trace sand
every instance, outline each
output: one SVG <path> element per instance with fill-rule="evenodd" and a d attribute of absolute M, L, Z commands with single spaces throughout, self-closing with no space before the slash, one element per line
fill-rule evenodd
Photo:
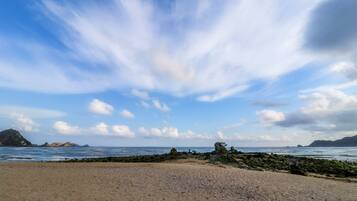
<path fill-rule="evenodd" d="M 0 164 L 0 201 L 7 201 L 23 200 L 30 201 L 63 201 L 67 200 L 80 201 L 89 201 L 94 200 L 103 201 L 116 200 L 121 201 L 150 200 L 154 201 L 167 200 L 197 201 L 204 200 L 255 200 L 259 201 L 272 200 L 276 201 L 305 200 L 330 200 L 357 201 L 357 184 L 318 178 L 300 176 L 282 173 L 255 171 L 201 164 L 183 163 L 55 163 L 27 163 L 21 164 L 11 163 Z"/>

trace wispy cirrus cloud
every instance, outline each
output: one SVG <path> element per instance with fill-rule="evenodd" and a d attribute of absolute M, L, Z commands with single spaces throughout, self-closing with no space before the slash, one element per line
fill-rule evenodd
<path fill-rule="evenodd" d="M 0 105 L 0 116 L 7 117 L 11 116 L 13 114 L 21 114 L 28 117 L 35 119 L 56 118 L 66 116 L 66 113 L 61 111 L 50 109 L 33 107 L 14 105 Z"/>
<path fill-rule="evenodd" d="M 198 100 L 214 102 L 232 96 L 248 88 L 253 80 L 271 80 L 299 68 L 311 59 L 301 49 L 302 32 L 311 8 L 316 4 L 310 1 L 297 1 L 288 5 L 279 1 L 225 1 L 221 2 L 207 1 L 188 2 L 184 1 L 173 1 L 165 9 L 151 1 L 116 1 L 81 3 L 63 3 L 55 1 L 43 1 L 39 6 L 45 21 L 55 27 L 58 32 L 53 33 L 56 38 L 66 48 L 60 48 L 35 40 L 27 45 L 20 43 L 13 45 L 18 38 L 7 40 L 9 48 L 0 49 L 0 57 L 4 58 L 10 49 L 13 60 L 6 59 L 0 62 L 0 86 L 54 93 L 78 93 L 100 91 L 111 89 L 121 89 L 136 88 L 179 96 L 194 95 Z M 42 74 L 47 74 L 40 82 L 31 81 L 23 76 L 27 75 L 32 80 Z M 26 58 L 15 52 L 26 52 Z M 32 65 L 31 71 L 27 66 Z"/>

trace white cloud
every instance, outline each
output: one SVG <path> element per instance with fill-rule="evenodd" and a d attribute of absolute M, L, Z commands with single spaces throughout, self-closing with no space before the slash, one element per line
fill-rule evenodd
<path fill-rule="evenodd" d="M 303 113 L 315 116 L 315 117 L 322 116 L 337 112 L 342 110 L 353 109 L 357 107 L 357 96 L 347 94 L 341 91 L 333 89 L 327 89 L 308 94 L 303 94 L 299 97 L 309 103 L 305 106 L 300 109 Z"/>
<path fill-rule="evenodd" d="M 17 129 L 22 130 L 28 132 L 33 132 L 38 130 L 39 124 L 36 123 L 35 120 L 42 119 L 50 119 L 62 117 L 66 115 L 66 113 L 60 111 L 41 108 L 32 107 L 28 107 L 15 105 L 0 105 L 0 117 L 8 118 L 14 121 L 15 125 L 14 125 Z"/>
<path fill-rule="evenodd" d="M 350 62 L 338 62 L 332 65 L 331 64 L 330 71 L 333 73 L 340 73 L 353 80 L 357 78 L 357 69 L 354 63 Z"/>
<path fill-rule="evenodd" d="M 141 134 L 145 137 L 154 138 L 164 138 L 182 140 L 205 140 L 211 142 L 222 140 L 228 142 L 234 142 L 234 143 L 238 142 L 247 143 L 254 146 L 254 144 L 259 143 L 263 143 L 261 144 L 267 143 L 271 145 L 275 143 L 279 143 L 279 145 L 283 145 L 287 143 L 294 143 L 301 135 L 294 132 L 287 134 L 283 133 L 279 133 L 268 131 L 264 131 L 264 133 L 259 132 L 255 133 L 230 133 L 228 136 L 224 131 L 220 130 L 215 134 L 201 134 L 194 132 L 190 130 L 183 132 L 177 128 L 173 127 L 151 128 L 146 128 L 142 127 L 137 130 Z"/>
<path fill-rule="evenodd" d="M 189 130 L 185 132 L 181 132 L 177 129 L 179 128 L 171 127 L 153 128 L 147 129 L 143 127 L 142 127 L 138 129 L 139 133 L 143 134 L 146 137 L 154 137 L 165 138 L 184 139 L 212 139 L 212 137 L 207 135 L 203 135 L 192 132 L 194 131 Z"/>
<path fill-rule="evenodd" d="M 36 130 L 37 126 L 37 124 L 30 118 L 22 114 L 17 113 L 13 113 L 12 115 L 11 113 L 11 118 L 15 121 L 16 127 L 21 130 L 28 132 L 32 132 L 32 131 Z"/>
<path fill-rule="evenodd" d="M 143 91 L 141 91 L 133 89 L 131 92 L 131 94 L 143 100 L 140 103 L 143 107 L 148 108 L 154 108 L 159 110 L 163 112 L 169 112 L 170 110 L 170 108 L 164 103 L 162 103 L 158 100 L 150 96 L 147 92 Z"/>
<path fill-rule="evenodd" d="M 284 113 L 272 110 L 263 110 L 258 112 L 257 111 L 257 115 L 261 122 L 264 123 L 272 123 L 279 122 L 285 120 L 285 116 Z"/>
<path fill-rule="evenodd" d="M 316 5 L 315 1 L 295 1 L 288 5 L 282 4 L 278 1 L 260 1 L 249 0 L 201 3 L 201 1 L 194 2 L 176 1 L 174 7 L 183 9 L 173 9 L 174 14 L 170 14 L 148 1 L 108 1 L 104 4 L 90 3 L 66 4 L 54 1 L 42 1 L 42 12 L 54 25 L 61 35 L 56 35 L 57 39 L 62 41 L 66 48 L 57 50 L 35 41 L 30 41 L 24 38 L 3 39 L 7 45 L 0 48 L 0 56 L 5 59 L 0 62 L 0 73 L 5 79 L 0 79 L 0 86 L 52 93 L 77 93 L 103 91 L 110 89 L 129 89 L 136 88 L 147 91 L 154 91 L 174 95 L 193 95 L 204 101 L 214 101 L 232 96 L 241 90 L 231 90 L 238 86 L 249 87 L 254 80 L 271 80 L 299 68 L 312 59 L 301 50 L 302 33 L 311 8 Z M 26 60 L 20 55 L 26 55 Z M 77 63 L 84 63 L 83 67 Z"/>
<path fill-rule="evenodd" d="M 131 92 L 132 95 L 140 98 L 146 100 L 151 99 L 149 93 L 145 91 L 141 91 L 136 89 L 132 89 Z"/>
<path fill-rule="evenodd" d="M 276 125 L 284 127 L 292 127 L 297 126 L 305 130 L 327 134 L 339 133 L 357 130 L 357 126 L 355 120 L 357 117 L 357 95 L 352 94 L 332 88 L 326 88 L 319 90 L 315 90 L 314 92 L 304 93 L 299 96 L 304 102 L 303 106 L 296 111 L 285 114 L 285 120 L 276 123 Z"/>
<path fill-rule="evenodd" d="M 163 127 L 162 129 L 156 128 L 152 128 L 148 130 L 147 130 L 144 128 L 140 128 L 139 131 L 146 136 L 151 137 L 162 137 L 177 138 L 179 137 L 179 133 L 177 128 L 169 127 Z"/>
<path fill-rule="evenodd" d="M 124 111 L 123 109 L 121 113 L 120 113 L 122 117 L 129 119 L 131 119 L 135 118 L 135 115 L 133 113 L 126 109 L 124 109 Z"/>
<path fill-rule="evenodd" d="M 294 133 L 287 134 L 277 133 L 244 133 L 227 135 L 221 131 L 218 131 L 216 137 L 217 140 L 221 140 L 230 141 L 235 142 L 233 141 L 244 142 L 253 142 L 253 145 L 259 142 L 260 143 L 265 143 L 269 142 L 278 143 L 286 145 L 286 143 L 298 142 L 300 142 L 295 140 L 299 139 L 304 134 L 305 135 L 307 134 L 303 133 L 298 133 L 300 134 Z M 304 135 L 305 139 L 306 141 L 306 136 L 305 137 Z M 277 146 L 277 144 L 274 145 Z"/>
<path fill-rule="evenodd" d="M 135 137 L 134 131 L 133 133 L 127 125 L 113 125 L 112 128 L 112 135 L 115 136 L 128 138 L 132 138 Z"/>
<path fill-rule="evenodd" d="M 108 125 L 102 122 L 101 122 L 91 129 L 95 134 L 102 134 L 104 135 L 109 133 Z"/>
<path fill-rule="evenodd" d="M 107 115 L 113 114 L 112 113 L 114 109 L 110 104 L 104 102 L 97 99 L 93 99 L 90 103 L 89 106 L 89 110 L 93 113 Z"/>
<path fill-rule="evenodd" d="M 57 133 L 67 135 L 75 135 L 80 134 L 80 130 L 79 127 L 75 126 L 73 126 L 67 123 L 67 122 L 62 121 L 58 121 L 53 124 L 53 127 Z"/>
<path fill-rule="evenodd" d="M 107 124 L 103 122 L 99 123 L 90 129 L 86 129 L 89 131 L 87 133 L 91 135 L 106 136 L 116 137 L 133 138 L 135 137 L 135 133 L 131 131 L 129 127 L 126 125 L 114 125 L 110 126 Z"/>
<path fill-rule="evenodd" d="M 158 100 L 153 100 L 152 103 L 153 103 L 153 107 L 163 112 L 169 112 L 170 110 L 170 108 L 164 103 L 162 103 Z"/>

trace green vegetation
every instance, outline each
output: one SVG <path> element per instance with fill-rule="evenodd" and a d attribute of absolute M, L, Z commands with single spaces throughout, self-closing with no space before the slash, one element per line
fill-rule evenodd
<path fill-rule="evenodd" d="M 167 154 L 147 155 L 129 156 L 117 157 L 113 157 L 95 158 L 75 159 L 67 160 L 63 162 L 145 162 L 161 162 L 173 160 L 186 159 L 191 158 L 204 159 L 201 157 L 197 157 L 201 155 L 202 154 L 198 154 L 183 152 L 177 152 L 176 154 L 172 154 L 172 152 L 171 152 Z"/>
<path fill-rule="evenodd" d="M 190 159 L 205 160 L 213 164 L 222 164 L 240 168 L 255 170 L 284 171 L 294 174 L 302 175 L 317 174 L 332 177 L 355 178 L 357 179 L 357 163 L 351 162 L 333 160 L 317 159 L 301 157 L 297 157 L 288 155 L 282 155 L 263 153 L 245 153 L 237 151 L 233 146 L 228 151 L 223 143 L 216 144 L 215 145 L 215 151 L 206 153 L 186 152 L 178 152 L 174 147 L 168 154 L 152 155 L 117 157 L 96 158 L 80 159 L 68 160 L 65 162 L 159 162 L 183 159 Z"/>
<path fill-rule="evenodd" d="M 301 157 L 297 157 L 286 155 L 282 155 L 262 153 L 229 153 L 222 156 L 210 155 L 209 161 L 213 163 L 219 162 L 241 168 L 256 170 L 286 171 L 287 171 L 293 174 L 306 175 L 310 173 L 318 174 L 327 176 L 342 177 L 353 177 L 357 178 L 357 163 L 342 161 L 333 160 L 317 159 Z"/>

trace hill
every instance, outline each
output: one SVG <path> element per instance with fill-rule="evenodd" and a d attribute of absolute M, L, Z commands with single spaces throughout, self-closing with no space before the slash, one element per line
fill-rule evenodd
<path fill-rule="evenodd" d="M 1 131 L 0 134 L 0 146 L 32 146 L 32 143 L 26 139 L 21 135 L 19 131 L 12 129 L 6 129 L 8 130 Z"/>
<path fill-rule="evenodd" d="M 325 140 L 317 140 L 311 143 L 308 147 L 354 147 L 356 146 L 357 148 L 357 135 L 355 136 L 349 137 L 345 137 L 341 139 L 333 141 Z"/>

